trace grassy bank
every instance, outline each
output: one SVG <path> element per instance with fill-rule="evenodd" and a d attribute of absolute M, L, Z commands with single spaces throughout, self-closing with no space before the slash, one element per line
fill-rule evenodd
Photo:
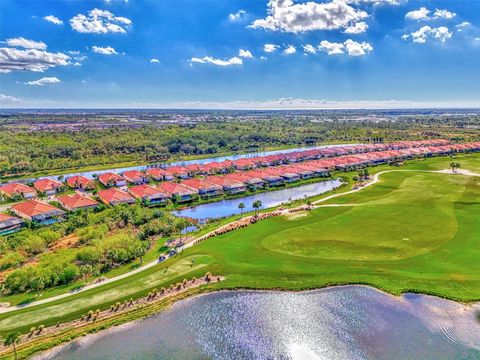
<path fill-rule="evenodd" d="M 146 295 L 153 287 L 159 288 L 195 276 L 199 277 L 207 271 L 227 277 L 221 284 L 212 285 L 212 289 L 267 289 L 302 290 L 340 284 L 367 284 L 394 294 L 411 291 L 435 295 L 461 301 L 480 300 L 480 222 L 480 178 L 457 175 L 402 171 L 383 174 L 378 184 L 358 192 L 333 199 L 325 203 L 344 205 L 336 207 L 322 207 L 307 213 L 272 218 L 233 232 L 206 240 L 180 254 L 172 260 L 126 278 L 53 302 L 0 315 L 0 335 L 15 331 L 26 332 L 33 326 L 43 324 L 47 326 L 77 318 L 93 308 L 105 309 L 115 302 Z M 451 158 L 434 158 L 409 164 L 399 170 L 435 170 L 448 168 Z M 456 160 L 465 169 L 480 173 L 480 155 L 459 156 Z M 384 168 L 371 169 L 371 174 Z"/>

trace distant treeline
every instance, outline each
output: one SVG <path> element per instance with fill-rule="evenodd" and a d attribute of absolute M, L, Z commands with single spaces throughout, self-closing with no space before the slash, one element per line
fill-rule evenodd
<path fill-rule="evenodd" d="M 239 121 L 213 121 L 182 124 L 147 125 L 137 128 L 116 127 L 103 129 L 94 129 L 47 131 L 8 130 L 4 127 L 0 132 L 0 177 L 23 174 L 27 175 L 33 172 L 93 165 L 121 163 L 133 161 L 142 162 L 157 162 L 184 156 L 237 152 L 255 151 L 273 147 L 296 146 L 311 146 L 331 142 L 379 142 L 446 137 L 462 140 L 470 140 L 478 137 L 478 129 L 450 124 L 444 120 L 441 126 L 430 118 L 422 121 L 342 121 L 274 119 L 257 121 L 251 119 Z"/>

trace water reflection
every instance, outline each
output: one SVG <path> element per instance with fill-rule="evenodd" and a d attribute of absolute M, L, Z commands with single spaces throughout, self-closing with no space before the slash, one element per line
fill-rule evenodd
<path fill-rule="evenodd" d="M 229 199 L 185 209 L 173 212 L 175 215 L 180 216 L 188 217 L 199 220 L 212 219 L 230 216 L 236 214 L 240 214 L 239 204 L 244 202 L 245 206 L 244 211 L 253 211 L 252 205 L 255 201 L 260 200 L 264 208 L 274 207 L 292 200 L 296 200 L 321 194 L 339 187 L 342 183 L 340 179 L 335 179 L 291 188 L 287 188 L 234 199 Z"/>
<path fill-rule="evenodd" d="M 468 306 L 437 298 L 425 296 L 395 298 L 367 287 L 349 286 L 302 293 L 248 292 L 216 293 L 179 302 L 171 310 L 135 324 L 71 343 L 56 354 L 51 354 L 49 359 L 229 359 L 379 359 L 383 360 L 412 359 L 478 359 L 480 355 L 480 326 L 475 317 L 475 311 L 480 311 L 480 304 Z"/>

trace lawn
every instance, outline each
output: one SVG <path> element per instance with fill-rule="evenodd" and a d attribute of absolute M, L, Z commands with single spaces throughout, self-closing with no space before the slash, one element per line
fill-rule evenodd
<path fill-rule="evenodd" d="M 480 178 L 460 175 L 399 171 L 381 175 L 380 182 L 362 191 L 336 198 L 322 204 L 339 204 L 344 206 L 334 207 L 321 207 L 310 212 L 265 220 L 249 227 L 207 240 L 189 249 L 174 259 L 127 278 L 54 302 L 0 315 L 0 335 L 14 330 L 27 331 L 31 326 L 46 325 L 76 318 L 90 310 L 106 308 L 112 303 L 128 298 L 143 295 L 154 287 L 158 288 L 194 276 L 199 277 L 207 271 L 225 276 L 226 280 L 213 288 L 268 288 L 297 290 L 315 288 L 333 284 L 358 283 L 372 285 L 395 294 L 407 291 L 428 293 L 464 301 L 480 300 L 480 183 Z M 451 159 L 438 158 L 410 164 L 409 169 L 447 169 Z M 459 161 L 464 169 L 477 171 L 480 161 L 477 155 L 462 157 Z"/>

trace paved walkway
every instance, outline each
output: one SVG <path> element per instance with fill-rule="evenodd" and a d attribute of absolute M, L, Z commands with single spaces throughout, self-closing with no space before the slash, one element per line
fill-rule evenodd
<path fill-rule="evenodd" d="M 76 290 L 41 300 L 31 302 L 23 305 L 0 308 L 0 313 L 5 313 L 32 306 L 43 304 L 65 298 L 115 281 L 120 280 L 145 270 L 159 264 L 159 260 L 155 260 L 127 273 L 110 278 L 98 283 L 90 284 Z M 352 204 L 330 204 L 315 206 L 315 205 L 331 199 L 350 194 L 360 191 L 377 183 L 379 180 L 380 175 L 392 172 L 420 172 L 435 173 L 459 175 L 472 176 L 480 176 L 480 174 L 471 172 L 467 170 L 458 170 L 454 173 L 450 170 L 386 170 L 381 172 L 374 174 L 372 180 L 366 183 L 362 187 L 342 193 L 334 194 L 313 202 L 314 208 L 332 206 L 352 206 Z M 194 238 L 183 246 L 180 251 L 187 248 L 192 247 L 197 239 Z M 201 236 L 204 237 L 214 232 L 215 230 Z M 230 223 L 223 226 L 226 226 L 239 220 L 238 219 Z"/>

